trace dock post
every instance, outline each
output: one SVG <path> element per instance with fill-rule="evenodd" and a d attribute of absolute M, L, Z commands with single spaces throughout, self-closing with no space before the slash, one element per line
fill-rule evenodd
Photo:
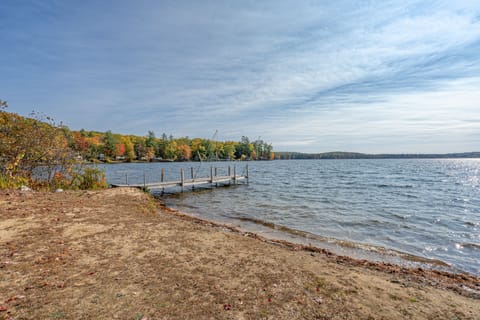
<path fill-rule="evenodd" d="M 217 171 L 217 167 L 215 167 L 214 170 L 214 176 L 217 177 L 218 176 Z M 218 183 L 215 183 L 215 186 L 218 187 Z"/>
<path fill-rule="evenodd" d="M 231 183 L 231 168 L 229 164 L 228 169 L 229 182 L 229 186 Z"/>
<path fill-rule="evenodd" d="M 184 170 L 185 169 L 181 168 L 181 191 L 184 192 Z"/>
<path fill-rule="evenodd" d="M 249 166 L 247 163 L 246 168 L 246 180 L 248 186 L 249 183 Z"/>
<path fill-rule="evenodd" d="M 146 174 L 144 171 L 144 191 L 146 191 Z"/>
<path fill-rule="evenodd" d="M 125 174 L 126 178 L 126 184 L 128 187 L 128 173 Z"/>
<path fill-rule="evenodd" d="M 165 176 L 164 168 L 162 168 L 161 171 L 161 181 L 163 184 L 164 180 L 164 174 Z M 162 196 L 164 193 L 165 188 L 163 186 L 162 188 Z"/>
<path fill-rule="evenodd" d="M 214 169 L 212 165 L 211 167 L 211 171 L 210 169 L 211 173 L 210 171 L 211 179 L 210 178 L 211 182 L 210 180 L 211 184 L 212 188 L 213 187 L 214 179 Z"/>
<path fill-rule="evenodd" d="M 192 190 L 196 189 L 195 188 L 194 179 L 194 169 L 192 166 L 190 171 L 191 171 L 192 186 Z"/>
<path fill-rule="evenodd" d="M 236 165 L 235 163 L 233 170 L 234 174 L 233 172 L 233 179 L 235 185 L 236 183 Z"/>

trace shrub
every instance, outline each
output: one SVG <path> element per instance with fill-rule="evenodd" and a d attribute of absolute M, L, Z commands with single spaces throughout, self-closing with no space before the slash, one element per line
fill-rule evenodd
<path fill-rule="evenodd" d="M 65 126 L 56 124 L 51 118 L 36 114 L 32 114 L 33 118 L 26 118 L 14 113 L 9 113 L 4 110 L 6 107 L 0 99 L 0 189 L 18 188 L 22 185 L 27 185 L 33 188 L 50 190 L 59 188 L 66 189 L 98 189 L 107 187 L 105 173 L 97 168 L 82 168 L 73 151 L 69 146 L 69 130 Z"/>
<path fill-rule="evenodd" d="M 95 167 L 87 167 L 82 170 L 76 175 L 72 181 L 71 188 L 76 189 L 86 190 L 91 189 L 95 190 L 99 189 L 103 189 L 108 187 L 106 180 L 105 173 L 104 171 Z"/>
<path fill-rule="evenodd" d="M 17 189 L 19 188 L 23 185 L 28 185 L 28 180 L 25 178 L 18 176 L 10 176 L 0 172 L 0 189 Z"/>

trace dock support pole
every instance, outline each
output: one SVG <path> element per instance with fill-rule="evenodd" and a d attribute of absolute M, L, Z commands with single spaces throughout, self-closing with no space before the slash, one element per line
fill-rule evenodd
<path fill-rule="evenodd" d="M 229 186 L 231 183 L 231 168 L 229 164 L 228 169 L 229 182 Z"/>
<path fill-rule="evenodd" d="M 146 174 L 144 171 L 144 191 L 146 191 Z"/>
<path fill-rule="evenodd" d="M 165 174 L 164 168 L 162 168 L 161 171 L 161 180 L 162 184 L 164 182 L 164 178 Z M 165 188 L 163 186 L 162 188 L 162 196 L 164 193 Z"/>
<path fill-rule="evenodd" d="M 211 176 L 210 183 L 211 181 L 211 185 L 213 188 L 214 178 L 214 169 L 212 165 L 210 172 L 211 170 L 210 174 Z"/>
<path fill-rule="evenodd" d="M 249 167 L 247 163 L 246 168 L 246 180 L 248 186 L 249 183 Z"/>
<path fill-rule="evenodd" d="M 217 177 L 218 176 L 217 171 L 217 167 L 215 167 L 214 170 L 214 176 Z M 215 186 L 218 187 L 218 183 L 215 183 Z"/>
<path fill-rule="evenodd" d="M 195 188 L 194 179 L 194 169 L 192 166 L 190 171 L 191 171 L 192 186 L 192 190 L 196 189 Z"/>
<path fill-rule="evenodd" d="M 181 168 L 181 191 L 184 192 L 184 170 L 185 169 Z"/>
<path fill-rule="evenodd" d="M 128 173 L 125 174 L 126 180 L 126 185 L 128 185 Z"/>
<path fill-rule="evenodd" d="M 233 175 L 233 180 L 235 185 L 236 183 L 236 163 L 233 168 L 233 173 L 234 171 Z"/>

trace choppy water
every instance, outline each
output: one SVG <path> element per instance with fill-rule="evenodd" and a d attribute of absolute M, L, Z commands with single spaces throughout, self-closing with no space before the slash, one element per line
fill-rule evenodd
<path fill-rule="evenodd" d="M 458 269 L 480 275 L 480 159 L 400 159 L 390 160 L 301 160 L 262 162 L 250 162 L 250 185 L 201 191 L 167 196 L 165 200 L 167 205 L 188 213 L 212 220 L 237 223 L 241 225 L 258 225 L 259 229 L 268 227 L 257 223 L 261 221 L 302 231 L 312 235 L 392 249 L 420 257 L 441 260 Z M 158 182 L 161 168 L 165 168 L 168 179 L 178 179 L 180 167 L 198 169 L 200 176 L 208 176 L 212 165 L 219 167 L 219 175 L 226 172 L 226 168 L 230 163 L 155 163 L 151 164 L 126 164 L 106 166 L 107 178 L 110 182 L 124 182 L 127 171 L 131 182 L 136 175 L 138 181 L 143 181 L 143 173 Z M 245 163 L 237 163 L 239 174 L 244 168 Z"/>

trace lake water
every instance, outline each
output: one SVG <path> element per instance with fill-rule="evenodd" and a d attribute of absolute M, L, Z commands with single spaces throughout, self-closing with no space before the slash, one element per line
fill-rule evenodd
<path fill-rule="evenodd" d="M 166 205 L 195 216 L 235 225 L 241 228 L 252 229 L 269 236 L 322 246 L 342 254 L 375 260 L 379 252 L 391 256 L 387 261 L 398 262 L 394 259 L 404 253 L 417 257 L 440 260 L 456 269 L 480 275 L 480 159 L 379 159 L 375 160 L 301 160 L 258 162 L 249 162 L 250 180 L 248 185 L 244 185 L 167 195 L 163 197 Z M 159 181 L 161 168 L 165 169 L 167 180 L 179 180 L 181 167 L 189 174 L 192 166 L 199 176 L 210 176 L 210 166 L 218 167 L 219 175 L 226 174 L 229 162 L 212 163 L 162 163 L 105 165 L 108 182 L 113 183 L 124 183 L 128 173 L 130 183 L 143 181 L 144 172 L 150 181 Z M 237 174 L 245 173 L 245 163 L 237 163 Z"/>

